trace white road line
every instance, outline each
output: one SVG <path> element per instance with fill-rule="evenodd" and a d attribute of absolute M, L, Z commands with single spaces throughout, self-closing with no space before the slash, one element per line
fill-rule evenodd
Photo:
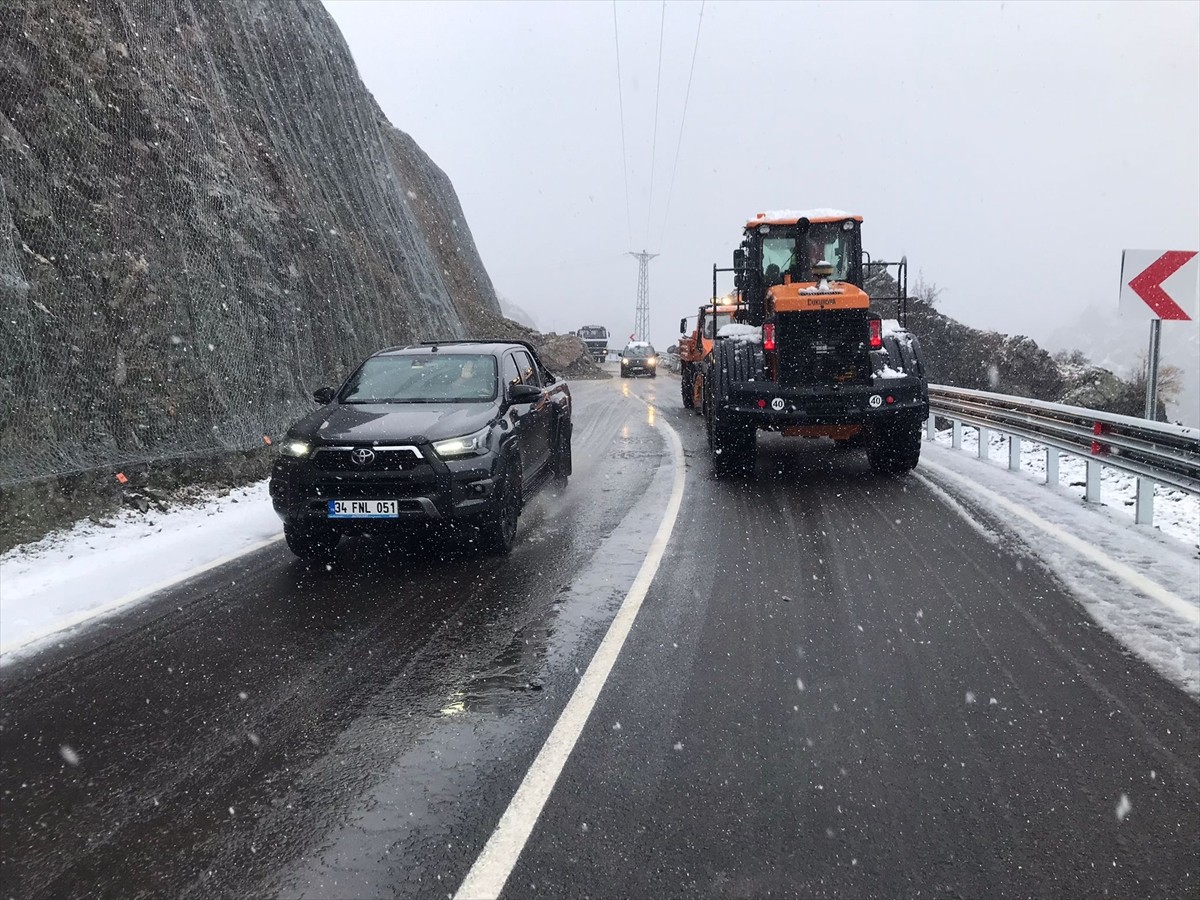
<path fill-rule="evenodd" d="M 921 467 L 935 472 L 940 476 L 956 482 L 967 491 L 977 493 L 991 503 L 1024 520 L 1122 580 L 1139 592 L 1156 601 L 1191 624 L 1200 625 L 1200 608 L 1173 593 L 1125 564 L 1113 559 L 1098 548 L 1060 527 L 1044 519 L 1020 505 L 941 465 L 922 460 Z"/>
<path fill-rule="evenodd" d="M 283 539 L 281 535 L 259 541 L 185 572 L 123 596 L 97 607 L 83 611 L 49 625 L 34 634 L 25 636 L 0 648 L 0 658 L 63 631 L 74 628 L 139 601 L 161 591 L 168 589 L 265 547 L 269 546 Z"/>
<path fill-rule="evenodd" d="M 675 470 L 672 490 L 662 521 L 636 577 L 588 667 L 491 836 L 455 895 L 455 900 L 498 897 L 514 867 L 583 729 L 624 644 L 660 564 L 678 515 L 684 494 L 685 468 L 682 444 L 676 431 L 659 416 L 655 416 L 655 423 L 663 428 L 671 448 Z"/>

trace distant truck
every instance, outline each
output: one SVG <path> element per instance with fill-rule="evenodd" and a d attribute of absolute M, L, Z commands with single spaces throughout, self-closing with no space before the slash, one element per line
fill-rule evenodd
<path fill-rule="evenodd" d="M 594 360 L 599 363 L 603 363 L 607 357 L 608 350 L 609 330 L 603 326 L 594 325 L 582 327 L 575 333 L 585 344 Z"/>

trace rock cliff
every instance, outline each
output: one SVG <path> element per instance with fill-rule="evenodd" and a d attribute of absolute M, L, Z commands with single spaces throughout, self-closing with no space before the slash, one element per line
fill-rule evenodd
<path fill-rule="evenodd" d="M 416 339 L 469 336 L 500 317 L 500 308 L 451 184 L 409 136 L 392 127 L 362 84 L 340 33 L 320 3 L 252 0 L 5 0 L 0 34 L 0 484 L 91 469 L 253 447 L 309 406 L 309 389 L 336 380 L 369 349 Z"/>

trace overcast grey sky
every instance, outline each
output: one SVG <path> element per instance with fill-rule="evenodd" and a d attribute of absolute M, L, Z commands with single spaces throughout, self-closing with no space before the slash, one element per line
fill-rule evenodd
<path fill-rule="evenodd" d="M 773 208 L 837 207 L 864 215 L 864 245 L 877 258 L 907 255 L 913 270 L 943 288 L 941 308 L 971 325 L 1044 338 L 1097 302 L 1115 307 L 1122 248 L 1200 248 L 1200 3 L 864 3 L 706 2 L 675 0 L 666 3 L 660 90 L 656 92 L 662 3 L 616 3 L 627 166 L 624 170 L 612 2 L 326 2 L 355 56 L 362 77 L 391 121 L 414 137 L 453 181 L 497 291 L 532 314 L 541 329 L 565 331 L 590 323 L 605 323 L 622 339 L 633 329 L 638 265 L 623 252 L 644 249 L 663 254 L 651 263 L 651 338 L 662 347 L 676 340 L 678 320 L 707 299 L 713 262 L 728 265 L 746 215 Z M 698 21 L 699 41 L 686 119 L 681 121 Z"/>

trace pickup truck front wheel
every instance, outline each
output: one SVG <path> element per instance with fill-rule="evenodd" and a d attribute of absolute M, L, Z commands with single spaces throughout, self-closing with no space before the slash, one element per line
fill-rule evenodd
<path fill-rule="evenodd" d="M 515 462 L 510 462 L 506 468 L 492 507 L 487 517 L 480 527 L 480 537 L 484 550 L 499 554 L 507 554 L 515 546 L 521 507 L 521 473 L 519 465 Z"/>

